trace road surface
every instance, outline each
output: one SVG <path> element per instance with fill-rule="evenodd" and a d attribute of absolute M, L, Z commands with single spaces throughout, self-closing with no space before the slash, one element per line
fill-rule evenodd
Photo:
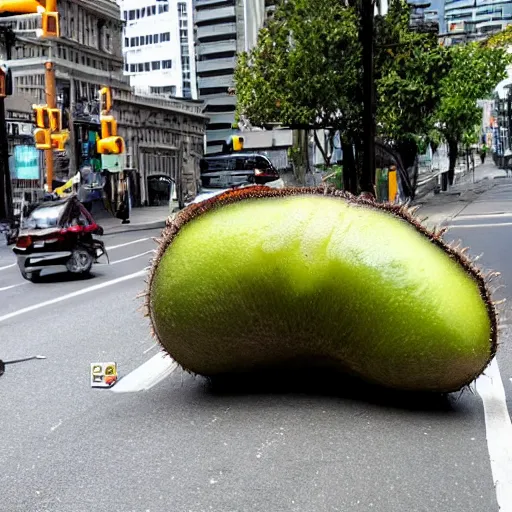
<path fill-rule="evenodd" d="M 8 367 L 0 382 L 0 497 L 1 512 L 108 512 L 286 512 L 363 511 L 396 512 L 499 512 L 511 512 L 512 439 L 510 423 L 512 360 L 510 327 L 504 327 L 497 367 L 479 381 L 476 392 L 429 400 L 377 394 L 361 386 L 337 386 L 305 371 L 298 383 L 275 389 L 271 385 L 244 389 L 213 387 L 206 381 L 166 366 L 168 377 L 156 383 L 150 374 L 165 365 L 150 334 L 147 320 L 136 310 L 142 304 L 135 296 L 144 289 L 144 275 L 157 232 L 147 231 L 105 237 L 112 264 L 96 267 L 92 279 L 81 280 L 52 275 L 37 284 L 23 282 L 8 248 L 0 247 L 0 357 L 5 360 L 39 354 L 48 358 Z M 474 254 L 485 253 L 480 262 L 485 266 L 502 272 L 502 284 L 512 285 L 512 183 L 504 181 L 461 212 L 447 238 L 461 238 Z M 90 362 L 117 361 L 125 390 L 147 387 L 147 391 L 119 393 L 90 387 Z M 497 294 L 510 297 L 507 287 Z"/>

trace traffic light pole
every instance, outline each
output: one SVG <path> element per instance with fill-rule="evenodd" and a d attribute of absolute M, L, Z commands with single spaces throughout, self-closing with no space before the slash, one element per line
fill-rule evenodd
<path fill-rule="evenodd" d="M 12 187 L 9 165 L 8 142 L 5 109 L 5 98 L 0 96 L 0 221 L 4 220 L 11 223 L 13 219 L 13 210 Z M 5 55 L 7 61 L 11 60 L 12 56 L 11 52 L 14 41 L 14 33 L 8 28 L 1 28 L 0 35 L 2 42 L 5 47 Z"/>
<path fill-rule="evenodd" d="M 46 103 L 49 108 L 57 108 L 56 93 L 56 81 L 54 64 L 50 61 L 45 63 L 45 79 L 46 99 Z M 53 148 L 45 151 L 46 167 L 46 179 L 48 188 L 48 192 L 52 193 L 53 189 L 54 163 L 54 157 Z M 50 59 L 51 57 L 51 47 L 50 49 Z"/>

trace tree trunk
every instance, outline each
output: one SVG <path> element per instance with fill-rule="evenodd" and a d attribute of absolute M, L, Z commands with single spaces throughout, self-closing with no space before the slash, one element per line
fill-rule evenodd
<path fill-rule="evenodd" d="M 330 167 L 331 163 L 331 158 L 330 154 L 326 151 L 318 137 L 316 128 L 313 131 L 315 144 L 321 153 L 326 167 Z"/>
<path fill-rule="evenodd" d="M 296 130 L 293 134 L 294 141 L 292 151 L 292 159 L 294 170 L 294 174 L 295 178 L 299 185 L 305 185 L 305 177 L 307 170 L 307 165 L 305 157 L 306 153 L 304 146 L 307 142 L 307 138 L 304 130 Z"/>
<path fill-rule="evenodd" d="M 357 194 L 357 175 L 352 143 L 343 141 L 342 143 L 343 159 L 343 188 L 344 190 L 353 194 Z"/>
<path fill-rule="evenodd" d="M 448 181 L 450 185 L 453 185 L 455 173 L 455 168 L 458 156 L 458 139 L 451 137 L 447 137 L 448 146 L 449 152 L 449 158 Z"/>

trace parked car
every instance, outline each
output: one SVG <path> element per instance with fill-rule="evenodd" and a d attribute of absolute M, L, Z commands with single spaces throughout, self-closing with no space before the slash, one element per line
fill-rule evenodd
<path fill-rule="evenodd" d="M 201 177 L 202 184 L 204 188 L 228 188 L 233 184 L 239 183 L 241 184 L 249 182 L 253 184 L 262 185 L 275 180 L 279 180 L 279 174 L 271 162 L 266 156 L 254 153 L 243 153 L 241 152 L 207 157 L 203 158 L 200 163 Z"/>
<path fill-rule="evenodd" d="M 102 241 L 96 239 L 94 235 L 103 235 L 103 229 L 96 223 L 91 215 L 75 196 L 71 196 L 65 199 L 42 203 L 34 209 L 25 220 L 13 250 L 16 255 L 21 274 L 26 279 L 32 281 L 37 280 L 43 270 L 49 269 L 65 271 L 76 274 L 87 274 L 102 255 L 106 254 L 105 246 Z"/>

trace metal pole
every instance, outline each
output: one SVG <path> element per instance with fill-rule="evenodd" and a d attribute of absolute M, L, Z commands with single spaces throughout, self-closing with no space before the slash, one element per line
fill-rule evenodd
<path fill-rule="evenodd" d="M 363 100 L 364 104 L 363 121 L 363 166 L 360 187 L 361 185 L 361 191 L 374 193 L 375 173 L 375 137 L 376 133 L 375 118 L 375 95 L 374 72 L 374 0 L 362 0 L 361 17 L 361 41 L 363 48 L 362 54 L 363 58 Z"/>
<path fill-rule="evenodd" d="M 7 129 L 5 115 L 5 97 L 0 98 L 0 220 L 4 219 L 10 222 L 13 220 L 13 211 L 12 188 L 9 166 L 9 157 Z M 8 28 L 3 28 L 1 34 L 2 42 L 5 46 L 5 52 L 6 60 L 10 61 L 12 57 L 12 49 L 15 39 L 14 33 Z"/>
<path fill-rule="evenodd" d="M 56 99 L 56 82 L 54 65 L 51 61 L 45 62 L 45 79 L 46 99 L 46 103 L 49 108 L 57 108 Z M 46 163 L 46 169 L 48 192 L 52 192 L 53 188 L 54 164 L 53 148 L 45 151 Z M 51 58 L 51 46 L 50 48 L 50 60 Z"/>

